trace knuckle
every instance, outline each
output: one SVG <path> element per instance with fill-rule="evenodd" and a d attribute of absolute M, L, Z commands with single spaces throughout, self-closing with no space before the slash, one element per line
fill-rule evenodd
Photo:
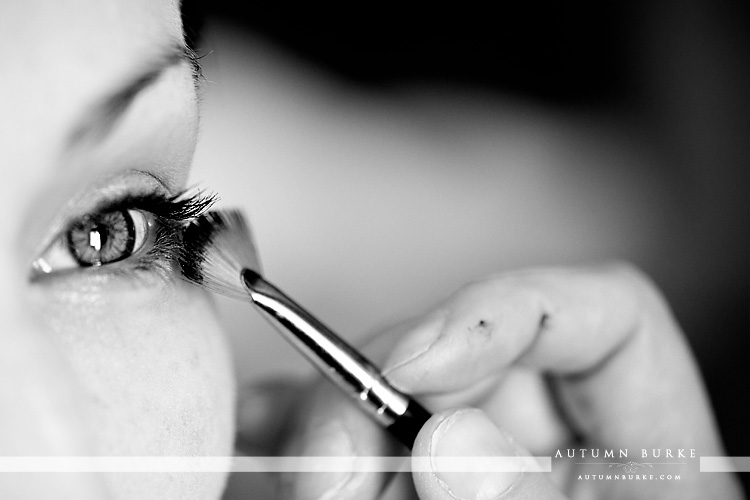
<path fill-rule="evenodd" d="M 624 285 L 629 287 L 631 292 L 639 299 L 643 301 L 643 305 L 663 307 L 665 303 L 661 291 L 651 276 L 639 267 L 634 264 L 627 261 L 619 261 L 612 264 L 614 271 Z"/>
<path fill-rule="evenodd" d="M 637 305 L 639 318 L 637 322 L 637 329 L 642 333 L 655 333 L 670 330 L 678 330 L 669 305 L 661 290 L 651 276 L 634 264 L 627 262 L 616 262 L 613 267 L 623 287 L 627 287 L 626 293 L 632 296 Z"/>

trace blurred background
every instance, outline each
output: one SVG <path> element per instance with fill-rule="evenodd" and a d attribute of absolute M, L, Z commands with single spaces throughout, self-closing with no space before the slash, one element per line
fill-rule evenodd
<path fill-rule="evenodd" d="M 392 323 L 421 311 L 474 278 L 519 267 L 578 264 L 616 259 L 630 260 L 651 275 L 666 295 L 688 337 L 705 376 L 729 455 L 750 457 L 750 341 L 749 330 L 750 108 L 748 101 L 748 14 L 745 2 L 698 0 L 558 3 L 550 1 L 422 8 L 404 3 L 331 10 L 319 6 L 255 5 L 218 0 L 207 4 L 190 0 L 184 5 L 187 30 L 202 58 L 206 79 L 202 133 L 192 180 L 221 194 L 223 206 L 243 206 L 251 220 L 267 276 L 345 336 L 356 341 Z M 219 304 L 232 337 L 241 380 L 308 374 L 308 367 L 249 308 L 221 300 Z"/>

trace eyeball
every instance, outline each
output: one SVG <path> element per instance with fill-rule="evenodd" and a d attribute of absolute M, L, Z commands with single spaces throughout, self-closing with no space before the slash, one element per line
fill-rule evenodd
<path fill-rule="evenodd" d="M 126 259 L 140 250 L 148 239 L 152 221 L 150 216 L 141 210 L 131 209 L 122 209 L 88 215 L 83 217 L 72 224 L 67 231 L 54 241 L 32 265 L 35 271 L 47 274 L 62 270 L 86 267 L 98 267 Z"/>

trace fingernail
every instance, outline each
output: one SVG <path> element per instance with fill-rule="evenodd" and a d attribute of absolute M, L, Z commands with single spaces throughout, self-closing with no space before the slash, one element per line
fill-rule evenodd
<path fill-rule="evenodd" d="M 433 432 L 430 459 L 431 465 L 439 481 L 454 498 L 465 500 L 486 500 L 500 498 L 519 480 L 523 472 L 517 446 L 492 422 L 479 410 L 468 409 L 458 411 L 443 421 Z M 468 468 L 478 468 L 479 470 L 455 470 L 456 459 L 462 457 L 476 457 L 477 462 L 472 462 Z M 511 470 L 506 472 L 481 470 L 495 467 L 499 462 Z"/>
<path fill-rule="evenodd" d="M 439 340 L 444 319 L 441 315 L 433 315 L 428 318 L 405 326 L 406 331 L 390 354 L 383 366 L 383 373 L 391 382 L 411 384 L 419 380 L 422 370 L 402 369 L 407 365 L 411 367 L 418 365 L 434 344 Z"/>

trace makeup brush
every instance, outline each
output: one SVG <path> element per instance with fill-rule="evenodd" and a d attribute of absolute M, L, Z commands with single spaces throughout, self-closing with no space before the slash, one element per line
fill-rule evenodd
<path fill-rule="evenodd" d="M 410 449 L 421 427 L 430 418 L 430 413 L 412 398 L 393 387 L 376 366 L 285 294 L 261 276 L 255 248 L 243 217 L 239 211 L 211 211 L 197 218 L 186 229 L 183 236 L 184 247 L 180 259 L 183 275 L 190 281 L 213 292 L 233 298 L 252 302 L 268 321 L 300 352 L 318 368 L 320 372 L 347 394 L 367 413 Z"/>

